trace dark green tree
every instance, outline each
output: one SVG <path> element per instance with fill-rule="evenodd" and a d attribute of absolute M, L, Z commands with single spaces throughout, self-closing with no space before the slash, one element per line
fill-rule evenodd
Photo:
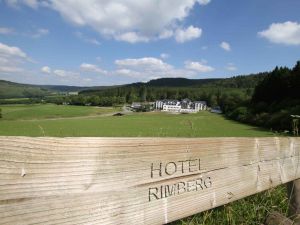
<path fill-rule="evenodd" d="M 146 102 L 147 98 L 147 87 L 146 86 L 142 86 L 139 91 L 139 97 L 142 102 Z"/>

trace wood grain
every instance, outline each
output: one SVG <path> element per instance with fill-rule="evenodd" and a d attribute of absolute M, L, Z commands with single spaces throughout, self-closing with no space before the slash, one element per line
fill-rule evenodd
<path fill-rule="evenodd" d="M 0 137 L 0 224 L 139 224 L 163 224 L 206 210 L 222 205 L 296 179 L 300 177 L 299 161 L 300 143 L 300 138 L 277 137 L 273 138 L 121 138 L 54 138 Z"/>

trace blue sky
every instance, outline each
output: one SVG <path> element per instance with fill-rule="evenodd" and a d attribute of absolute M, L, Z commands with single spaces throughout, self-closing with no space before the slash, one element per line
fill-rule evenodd
<path fill-rule="evenodd" d="M 0 79 L 33 84 L 53 84 L 87 86 L 121 84 L 164 77 L 184 77 L 198 79 L 202 78 L 223 77 L 260 72 L 271 70 L 276 66 L 285 66 L 292 67 L 300 57 L 300 0 L 249 0 L 245 1 L 237 0 L 111 0 L 0 0 Z"/>

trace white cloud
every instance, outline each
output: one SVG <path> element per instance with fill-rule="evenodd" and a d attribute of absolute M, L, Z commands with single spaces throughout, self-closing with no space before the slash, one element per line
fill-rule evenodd
<path fill-rule="evenodd" d="M 173 36 L 174 34 L 173 30 L 166 29 L 162 31 L 161 31 L 158 38 L 161 39 L 167 39 Z"/>
<path fill-rule="evenodd" d="M 6 35 L 14 33 L 14 29 L 13 28 L 1 27 L 0 28 L 0 34 L 5 34 Z"/>
<path fill-rule="evenodd" d="M 26 53 L 21 50 L 20 48 L 13 46 L 9 46 L 4 44 L 0 42 L 0 72 L 7 73 L 19 72 L 23 71 L 23 68 L 20 67 L 20 65 L 29 60 Z"/>
<path fill-rule="evenodd" d="M 80 32 L 75 32 L 75 35 L 80 39 L 87 43 L 94 44 L 94 45 L 98 45 L 98 46 L 102 44 L 97 40 L 98 39 L 88 37 L 82 33 Z"/>
<path fill-rule="evenodd" d="M 83 63 L 80 66 L 80 68 L 82 71 L 96 73 L 103 74 L 107 74 L 107 71 L 102 69 L 96 65 L 93 64 Z"/>
<path fill-rule="evenodd" d="M 47 66 L 45 66 L 41 68 L 41 70 L 42 72 L 47 74 L 51 74 L 51 68 Z"/>
<path fill-rule="evenodd" d="M 185 64 L 185 68 L 189 70 L 193 70 L 199 73 L 206 73 L 211 72 L 215 70 L 213 67 L 206 65 L 206 62 L 200 62 L 186 61 Z"/>
<path fill-rule="evenodd" d="M 175 35 L 175 40 L 180 43 L 184 43 L 184 42 L 192 40 L 200 37 L 202 33 L 202 30 L 203 29 L 192 26 L 190 26 L 186 29 L 177 29 Z"/>
<path fill-rule="evenodd" d="M 44 66 L 39 70 L 43 73 L 48 75 L 50 76 L 39 76 L 37 79 L 42 77 L 45 81 L 45 79 L 48 80 L 48 85 L 50 81 L 52 84 L 57 84 L 76 85 L 80 85 L 87 84 L 91 79 L 81 74 L 80 71 L 74 71 L 62 69 L 52 69 L 48 66 Z M 36 73 L 36 76 L 38 76 L 38 73 Z"/>
<path fill-rule="evenodd" d="M 20 5 L 26 5 L 32 8 L 43 7 L 48 7 L 56 11 L 67 21 L 76 26 L 89 27 L 100 33 L 104 37 L 132 43 L 169 38 L 173 36 L 178 27 L 182 25 L 185 19 L 189 16 L 190 12 L 196 4 L 204 5 L 209 3 L 209 0 L 172 0 L 171 4 L 169 0 L 145 0 L 141 1 L 133 0 L 116 0 L 112 1 L 104 0 L 87 0 L 83 1 L 75 0 L 5 0 L 8 4 L 16 7 Z M 186 38 L 180 38 L 181 30 L 178 30 L 178 40 L 187 40 L 199 37 L 200 30 L 191 26 L 188 31 L 189 34 L 183 34 Z"/>
<path fill-rule="evenodd" d="M 11 65 L 2 65 L 0 62 L 0 73 L 18 73 L 23 71 L 24 69 L 19 67 L 15 67 Z M 0 60 L 1 62 L 1 57 Z"/>
<path fill-rule="evenodd" d="M 132 78 L 136 81 L 147 81 L 153 79 L 168 77 L 184 77 L 191 78 L 195 76 L 200 73 L 207 73 L 215 70 L 213 67 L 206 65 L 206 61 L 196 62 L 185 61 L 185 68 L 176 68 L 172 65 L 165 62 L 160 58 L 150 57 L 144 57 L 142 58 L 131 58 L 115 60 L 116 69 L 110 71 L 106 71 L 106 74 L 108 74 L 112 77 L 118 77 L 122 76 Z M 95 65 L 91 64 L 83 63 L 80 67 L 82 71 L 95 72 L 100 72 L 104 70 Z M 166 56 L 167 54 L 163 53 L 161 54 Z"/>
<path fill-rule="evenodd" d="M 16 8 L 20 5 L 22 4 L 35 9 L 38 8 L 38 4 L 39 4 L 38 0 L 5 0 L 6 3 L 10 6 Z"/>
<path fill-rule="evenodd" d="M 225 68 L 229 71 L 236 71 L 238 68 L 232 63 L 228 63 L 226 67 Z"/>
<path fill-rule="evenodd" d="M 198 3 L 201 5 L 205 5 L 209 4 L 211 0 L 198 0 Z"/>
<path fill-rule="evenodd" d="M 38 0 L 23 0 L 24 4 L 25 4 L 30 7 L 33 8 L 37 8 L 38 6 Z"/>
<path fill-rule="evenodd" d="M 30 35 L 32 38 L 39 38 L 43 36 L 45 36 L 49 34 L 49 30 L 48 29 L 40 28 L 38 29 L 33 33 Z"/>
<path fill-rule="evenodd" d="M 37 39 L 47 35 L 49 34 L 49 30 L 44 28 L 40 28 L 33 30 L 23 33 L 19 33 L 20 35 L 24 35 L 24 36 Z"/>
<path fill-rule="evenodd" d="M 25 54 L 20 48 L 13 46 L 9 46 L 2 43 L 0 43 L 0 56 L 13 57 L 27 58 L 26 52 Z"/>
<path fill-rule="evenodd" d="M 77 72 L 70 71 L 59 69 L 55 70 L 53 72 L 54 76 L 55 75 L 62 78 L 73 79 L 79 78 L 80 74 Z"/>
<path fill-rule="evenodd" d="M 220 44 L 220 47 L 226 51 L 231 51 L 231 47 L 229 43 L 224 41 Z"/>
<path fill-rule="evenodd" d="M 121 35 L 116 35 L 115 38 L 116 40 L 128 42 L 133 44 L 139 42 L 148 42 L 149 40 L 150 39 L 146 37 L 136 33 L 137 32 L 126 32 L 128 33 L 119 34 Z"/>
<path fill-rule="evenodd" d="M 13 28 L 1 27 L 0 28 L 0 34 L 4 34 L 6 35 L 11 34 L 15 34 L 22 35 L 33 38 L 39 38 L 43 36 L 45 36 L 49 34 L 49 30 L 44 28 L 38 28 L 38 29 L 27 32 L 22 33 L 20 32 L 16 32 Z"/>
<path fill-rule="evenodd" d="M 57 69 L 59 70 L 54 70 L 53 74 L 54 73 L 56 75 L 60 77 L 65 77 L 67 74 L 65 70 Z"/>
<path fill-rule="evenodd" d="M 160 56 L 160 58 L 165 59 L 169 58 L 171 56 L 169 54 L 165 53 L 161 53 Z"/>
<path fill-rule="evenodd" d="M 195 71 L 174 68 L 173 66 L 164 62 L 160 58 L 147 57 L 143 57 L 145 58 L 128 59 L 116 60 L 115 63 L 118 68 L 114 71 L 111 72 L 112 74 L 136 78 L 139 80 L 147 80 L 160 78 L 167 77 L 192 77 L 196 75 Z"/>
<path fill-rule="evenodd" d="M 163 62 L 161 59 L 150 57 L 146 57 L 144 58 L 132 59 L 128 59 L 116 60 L 115 63 L 117 66 L 124 67 L 134 68 L 144 70 L 142 69 L 149 70 L 167 70 L 172 68 L 172 66 L 168 64 Z"/>
<path fill-rule="evenodd" d="M 300 23 L 288 21 L 287 22 L 281 23 L 274 23 L 270 25 L 268 29 L 263 31 L 259 32 L 258 33 L 259 36 L 265 38 L 271 42 L 273 43 L 289 45 L 300 45 Z"/>
<path fill-rule="evenodd" d="M 149 78 L 140 72 L 134 70 L 126 69 L 118 69 L 114 71 L 113 74 L 119 76 L 124 76 L 134 78 L 138 78 L 136 79 L 142 80 L 146 78 Z"/>
<path fill-rule="evenodd" d="M 95 45 L 99 45 L 98 46 L 102 44 L 96 39 L 92 38 L 93 39 L 86 39 L 87 42 Z"/>

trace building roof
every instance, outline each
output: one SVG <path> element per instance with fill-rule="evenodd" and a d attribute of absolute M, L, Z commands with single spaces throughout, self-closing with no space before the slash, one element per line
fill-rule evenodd
<path fill-rule="evenodd" d="M 182 103 L 188 103 L 193 104 L 197 103 L 205 105 L 207 105 L 206 101 L 191 101 L 190 99 L 186 98 L 180 101 L 175 99 L 171 99 L 157 100 L 155 101 L 157 102 L 170 103 L 170 102 L 174 104 L 179 102 Z"/>
<path fill-rule="evenodd" d="M 206 101 L 195 101 L 194 103 L 206 104 L 205 105 L 207 104 Z"/>
<path fill-rule="evenodd" d="M 191 100 L 187 98 L 183 99 L 182 98 L 182 102 L 191 102 Z"/>

